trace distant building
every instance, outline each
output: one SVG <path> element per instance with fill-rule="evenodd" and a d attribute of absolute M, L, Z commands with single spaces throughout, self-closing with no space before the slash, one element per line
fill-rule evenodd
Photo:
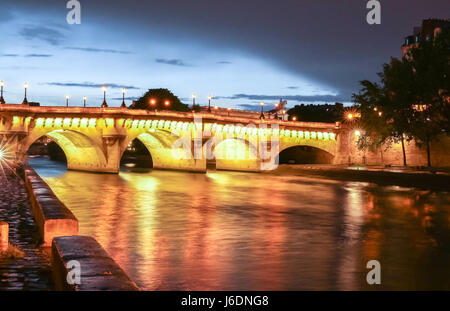
<path fill-rule="evenodd" d="M 417 47 L 421 41 L 427 41 L 434 40 L 440 32 L 444 29 L 450 29 L 450 20 L 431 19 L 427 19 L 422 21 L 422 26 L 418 27 L 414 27 L 413 34 L 406 37 L 403 45 L 402 46 L 402 57 L 406 57 L 408 52 L 412 48 Z"/>
<path fill-rule="evenodd" d="M 40 103 L 38 102 L 28 102 L 29 106 L 40 106 Z"/>

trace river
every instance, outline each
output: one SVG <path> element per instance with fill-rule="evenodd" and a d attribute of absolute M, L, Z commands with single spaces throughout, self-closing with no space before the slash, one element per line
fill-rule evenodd
<path fill-rule="evenodd" d="M 368 183 L 335 181 L 321 178 L 234 172 L 209 172 L 205 174 L 155 170 L 147 172 L 122 171 L 117 175 L 67 171 L 65 165 L 45 158 L 30 158 L 29 162 L 77 217 L 80 223 L 80 234 L 94 236 L 141 288 L 148 290 L 372 290 L 450 289 L 450 193 L 392 186 L 386 187 Z M 381 285 L 367 285 L 366 275 L 369 271 L 366 266 L 368 260 L 378 260 L 381 265 Z"/>

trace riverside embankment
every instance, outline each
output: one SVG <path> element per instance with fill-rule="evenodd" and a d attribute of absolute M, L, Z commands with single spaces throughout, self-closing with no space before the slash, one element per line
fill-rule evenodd
<path fill-rule="evenodd" d="M 0 221 L 7 222 L 10 231 L 2 232 L 9 240 L 10 246 L 4 249 L 3 244 L 0 253 L 0 290 L 139 290 L 136 285 L 94 238 L 87 236 L 78 236 L 78 221 L 68 208 L 59 200 L 50 188 L 31 167 L 26 164 L 14 171 L 7 171 L 0 175 Z M 75 261 L 79 267 L 78 276 L 69 285 L 67 277 Z"/>
<path fill-rule="evenodd" d="M 428 169 L 409 167 L 393 167 L 371 166 L 350 166 L 328 165 L 280 165 L 276 170 L 264 172 L 267 174 L 280 176 L 284 175 L 291 176 L 312 176 L 344 181 L 353 181 L 374 183 L 380 185 L 392 185 L 425 189 L 441 190 L 443 191 L 450 190 L 450 175 L 449 170 L 444 168 L 440 169 Z"/>
<path fill-rule="evenodd" d="M 39 231 L 33 219 L 31 211 L 31 207 L 23 180 L 16 175 L 11 171 L 6 171 L 0 175 L 0 221 L 6 221 L 9 225 L 9 242 L 17 248 L 24 255 L 11 258 L 0 258 L 0 290 L 50 290 L 53 288 L 51 277 L 50 256 L 39 244 L 40 239 L 39 235 Z"/>

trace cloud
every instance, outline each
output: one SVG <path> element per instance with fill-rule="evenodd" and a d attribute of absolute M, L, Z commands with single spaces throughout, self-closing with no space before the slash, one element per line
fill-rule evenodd
<path fill-rule="evenodd" d="M 126 102 L 127 101 L 140 99 L 138 98 L 140 97 L 135 96 L 137 97 L 125 97 Z M 114 100 L 121 100 L 124 98 L 120 97 L 114 97 L 110 99 Z"/>
<path fill-rule="evenodd" d="M 302 101 L 307 102 L 349 102 L 351 99 L 340 96 L 334 95 L 273 95 L 265 95 L 243 94 L 235 94 L 232 96 L 225 97 L 223 96 L 217 98 L 237 100 L 238 99 L 243 99 L 261 101 L 277 101 L 281 98 L 285 100 L 295 101 L 302 102 Z"/>
<path fill-rule="evenodd" d="M 256 111 L 260 111 L 260 105 L 244 104 L 238 104 L 240 105 L 236 105 L 239 107 L 243 109 L 243 110 Z"/>
<path fill-rule="evenodd" d="M 289 86 L 285 88 L 293 90 L 295 89 L 298 89 L 298 87 L 296 86 Z"/>
<path fill-rule="evenodd" d="M 26 54 L 28 55 L 24 55 L 24 57 L 33 58 L 46 58 L 54 56 L 50 54 Z"/>
<path fill-rule="evenodd" d="M 183 60 L 179 59 L 168 59 L 158 58 L 154 60 L 158 63 L 159 63 L 171 65 L 178 66 L 187 67 L 191 65 L 186 64 Z"/>
<path fill-rule="evenodd" d="M 117 84 L 113 83 L 97 83 L 87 82 L 79 83 L 69 82 L 65 83 L 57 82 L 48 82 L 44 84 L 47 85 L 51 86 L 70 87 L 75 87 L 96 88 L 100 88 L 104 86 L 107 86 L 107 88 L 116 89 L 122 88 L 139 90 L 139 87 L 134 86 Z"/>
<path fill-rule="evenodd" d="M 46 58 L 51 57 L 54 55 L 48 54 L 28 54 L 24 55 L 14 54 L 1 54 L 2 57 L 20 57 L 22 56 L 28 58 Z"/>
<path fill-rule="evenodd" d="M 55 46 L 59 45 L 64 40 L 65 36 L 58 30 L 43 26 L 26 25 L 19 31 L 19 35 L 28 40 L 37 39 L 41 40 Z"/>
<path fill-rule="evenodd" d="M 221 61 L 217 62 L 217 64 L 231 64 L 231 62 L 229 61 Z"/>
<path fill-rule="evenodd" d="M 87 52 L 98 53 L 104 53 L 123 54 L 133 54 L 132 52 L 120 50 L 110 49 L 89 48 L 85 47 L 66 47 L 63 49 L 70 50 L 75 50 Z"/>

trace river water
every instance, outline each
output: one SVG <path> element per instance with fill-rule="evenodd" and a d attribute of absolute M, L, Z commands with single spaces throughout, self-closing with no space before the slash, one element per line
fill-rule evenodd
<path fill-rule="evenodd" d="M 59 198 L 74 212 L 80 223 L 80 234 L 94 236 L 140 287 L 147 290 L 368 290 L 450 289 L 450 193 L 392 186 L 383 187 L 368 183 L 336 181 L 318 178 L 234 172 L 210 172 L 203 174 L 153 170 L 145 173 L 122 171 L 117 175 L 86 173 L 66 170 L 65 165 L 42 158 L 33 158 L 29 162 L 51 187 Z M 378 260 L 381 265 L 381 285 L 368 285 L 366 279 L 369 269 L 365 266 L 369 260 Z"/>

